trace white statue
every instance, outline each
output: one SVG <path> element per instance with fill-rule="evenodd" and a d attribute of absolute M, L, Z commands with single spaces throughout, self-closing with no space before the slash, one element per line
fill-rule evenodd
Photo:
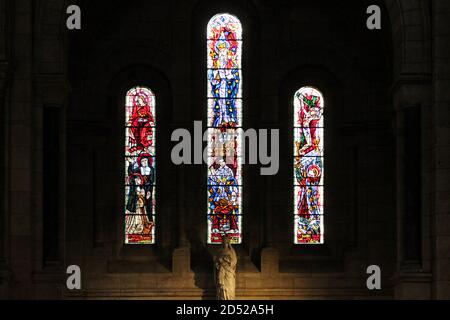
<path fill-rule="evenodd" d="M 222 234 L 222 246 L 219 250 L 214 258 L 215 277 L 216 289 L 216 294 L 217 300 L 235 300 L 235 280 L 236 276 L 235 274 L 237 262 L 237 258 L 236 253 L 232 246 L 231 247 L 230 239 L 227 234 Z"/>

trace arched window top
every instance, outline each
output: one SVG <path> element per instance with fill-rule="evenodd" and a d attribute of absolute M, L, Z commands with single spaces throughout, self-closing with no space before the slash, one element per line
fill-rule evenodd
<path fill-rule="evenodd" d="M 242 29 L 241 24 L 236 17 L 226 13 L 218 14 L 211 18 L 208 24 L 207 31 L 208 58 L 207 67 L 213 69 L 236 69 L 236 73 L 241 68 L 242 34 Z"/>
<path fill-rule="evenodd" d="M 293 103 L 294 121 L 293 125 L 294 135 L 294 157 L 293 161 L 294 175 L 294 243 L 299 244 L 320 244 L 324 242 L 324 212 L 323 208 L 324 188 L 324 126 L 323 115 L 324 101 L 322 93 L 314 87 L 303 87 L 295 92 Z"/>
<path fill-rule="evenodd" d="M 221 13 L 213 16 L 209 21 L 207 28 L 207 39 L 212 40 L 218 39 L 222 37 L 223 40 L 232 40 L 230 39 L 238 40 L 242 40 L 242 25 L 237 17 L 227 13 Z"/>
<path fill-rule="evenodd" d="M 127 97 L 131 97 L 134 96 L 141 94 L 146 95 L 144 96 L 150 97 L 150 96 L 154 97 L 154 94 L 152 90 L 146 87 L 140 86 L 136 86 L 127 91 Z"/>
<path fill-rule="evenodd" d="M 313 87 L 306 86 L 301 88 L 295 93 L 294 98 L 294 127 L 301 127 L 311 116 L 315 117 L 313 122 L 314 126 L 323 128 L 323 117 L 324 99 L 322 93 L 317 89 Z"/>
<path fill-rule="evenodd" d="M 154 94 L 151 89 L 138 86 L 129 90 L 126 95 L 125 112 L 125 179 L 124 183 L 125 187 L 125 244 L 155 244 L 155 211 L 156 153 L 156 117 L 155 113 L 156 99 Z"/>

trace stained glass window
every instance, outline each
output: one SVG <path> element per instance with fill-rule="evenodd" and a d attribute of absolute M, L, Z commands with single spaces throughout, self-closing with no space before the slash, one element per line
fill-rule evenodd
<path fill-rule="evenodd" d="M 317 89 L 310 87 L 303 87 L 296 92 L 294 96 L 294 157 L 293 161 L 294 177 L 294 243 L 299 244 L 320 244 L 324 242 L 323 200 L 324 194 L 324 123 L 323 116 L 324 100 L 322 95 Z"/>
<path fill-rule="evenodd" d="M 155 244 L 155 179 L 155 145 L 156 139 L 155 96 L 150 89 L 142 87 L 134 87 L 126 93 L 125 120 L 125 194 L 125 244 Z"/>
<path fill-rule="evenodd" d="M 207 28 L 207 92 L 208 102 L 207 106 L 208 140 L 207 206 L 208 236 L 208 244 L 221 243 L 221 235 L 225 233 L 230 237 L 232 243 L 242 243 L 242 209 L 241 205 L 242 192 L 241 155 L 241 136 L 237 129 L 242 127 L 242 77 L 241 62 L 242 40 L 242 29 L 240 21 L 235 17 L 229 14 L 216 14 L 209 22 Z"/>

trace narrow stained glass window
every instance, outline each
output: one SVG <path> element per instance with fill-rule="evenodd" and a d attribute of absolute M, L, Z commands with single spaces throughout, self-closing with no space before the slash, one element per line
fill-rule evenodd
<path fill-rule="evenodd" d="M 155 96 L 150 89 L 142 87 L 135 87 L 128 91 L 126 96 L 125 133 L 125 205 L 125 244 L 155 244 L 155 177 L 155 126 L 156 122 L 155 115 Z"/>
<path fill-rule="evenodd" d="M 294 180 L 294 243 L 299 244 L 320 244 L 324 242 L 323 200 L 324 194 L 324 125 L 323 116 L 324 100 L 322 95 L 317 89 L 310 87 L 303 87 L 296 92 L 294 96 Z"/>
<path fill-rule="evenodd" d="M 238 129 L 242 127 L 242 75 L 241 68 L 242 28 L 238 18 L 228 14 L 216 14 L 209 22 L 207 28 L 207 91 L 208 103 L 207 107 L 208 139 L 208 169 L 207 186 L 208 244 L 214 244 L 221 243 L 221 235 L 225 233 L 230 237 L 232 243 L 242 243 L 242 209 L 241 205 L 242 193 L 241 152 L 241 137 Z"/>

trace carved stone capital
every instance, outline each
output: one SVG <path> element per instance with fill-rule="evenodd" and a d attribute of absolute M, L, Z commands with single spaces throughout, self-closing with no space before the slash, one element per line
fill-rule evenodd
<path fill-rule="evenodd" d="M 395 110 L 400 110 L 406 107 L 414 105 L 423 104 L 427 104 L 427 101 L 431 106 L 431 75 L 424 74 L 422 75 L 402 75 L 398 77 L 391 89 L 393 99 L 393 103 Z"/>

